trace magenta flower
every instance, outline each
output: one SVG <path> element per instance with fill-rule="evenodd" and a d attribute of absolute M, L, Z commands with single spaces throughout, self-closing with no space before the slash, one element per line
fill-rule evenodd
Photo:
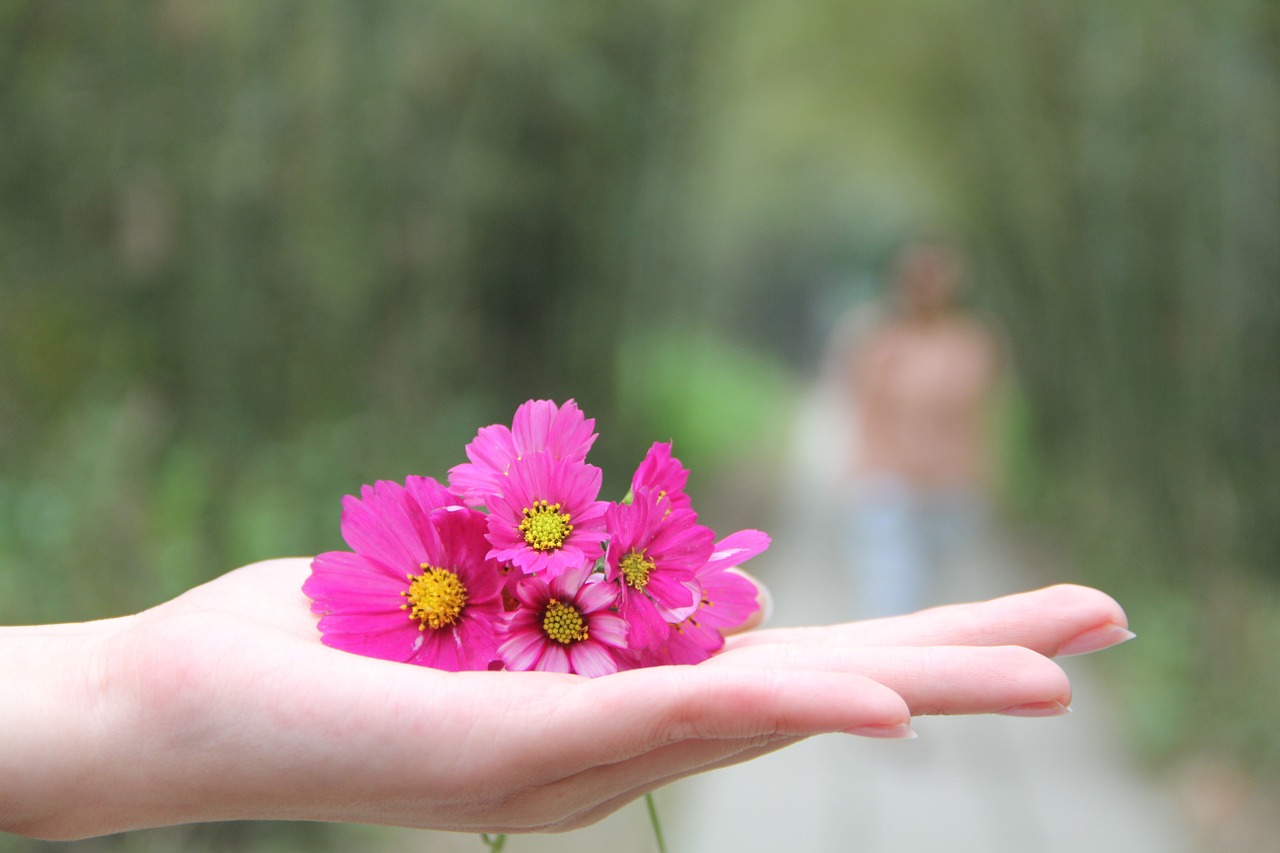
<path fill-rule="evenodd" d="M 312 611 L 321 616 L 318 625 L 324 644 L 370 657 L 409 662 L 444 670 L 485 670 L 497 657 L 498 631 L 505 618 L 501 596 L 503 581 L 500 566 L 486 558 L 485 515 L 459 505 L 445 488 L 431 478 L 409 477 L 404 487 L 385 480 L 362 488 L 361 498 L 344 497 L 341 525 L 343 536 L 352 551 L 327 552 L 316 557 L 302 591 L 312 599 Z"/>
<path fill-rule="evenodd" d="M 481 428 L 473 441 L 466 446 L 466 454 L 470 461 L 453 467 L 449 473 L 450 487 L 461 494 L 469 505 L 487 505 L 492 495 L 502 494 L 505 477 L 513 461 L 547 451 L 553 458 L 574 462 L 583 462 L 597 435 L 593 433 L 594 419 L 586 419 L 572 399 L 559 407 L 549 400 L 529 400 L 517 409 L 510 429 L 503 425 L 493 425 Z"/>
<path fill-rule="evenodd" d="M 572 399 L 561 406 L 547 400 L 530 400 L 518 408 L 510 426 L 484 426 L 465 450 L 469 461 L 451 469 L 449 488 L 427 477 L 409 477 L 403 485 L 381 481 L 343 499 L 342 533 L 350 550 L 317 555 L 304 586 L 325 645 L 364 655 L 449 670 L 540 670 L 598 676 L 639 666 L 699 663 L 724 646 L 723 630 L 743 624 L 757 608 L 755 584 L 731 569 L 767 549 L 769 538 L 758 530 L 739 531 L 716 544 L 714 532 L 699 523 L 685 490 L 689 473 L 663 441 L 653 444 L 634 473 L 629 497 L 618 506 L 599 500 L 602 472 L 584 460 L 597 435 Z"/>
<path fill-rule="evenodd" d="M 551 452 L 544 452 L 512 461 L 501 494 L 492 496 L 489 508 L 487 537 L 492 546 L 488 558 L 513 565 L 525 574 L 541 574 L 551 579 L 572 568 L 591 564 L 604 552 L 601 543 L 606 535 L 604 524 L 607 503 L 596 500 L 601 484 L 601 469 L 583 462 L 555 458 Z"/>
<path fill-rule="evenodd" d="M 700 586 L 695 573 L 713 555 L 714 531 L 696 523 L 696 514 L 690 509 L 672 509 L 668 499 L 642 486 L 635 492 L 632 503 L 611 505 L 605 517 L 610 537 L 606 559 L 606 578 L 620 585 L 619 613 L 628 623 L 630 648 L 649 648 L 659 645 L 669 634 L 669 624 L 682 621 L 694 612 L 700 597 Z"/>
<path fill-rule="evenodd" d="M 724 645 L 723 631 L 743 624 L 759 607 L 756 586 L 744 576 L 730 570 L 762 552 L 769 546 L 770 538 L 759 530 L 743 530 L 730 535 L 716 545 L 711 557 L 696 573 L 701 589 L 701 597 L 695 612 L 678 624 L 672 626 L 664 644 L 653 650 L 643 651 L 631 660 L 637 665 L 646 666 L 668 664 L 695 664 L 707 659 Z"/>
<path fill-rule="evenodd" d="M 594 677 L 617 672 L 620 666 L 614 653 L 627 645 L 627 623 L 612 611 L 618 592 L 617 587 L 592 574 L 590 566 L 580 566 L 548 581 L 536 576 L 521 578 L 515 584 L 514 593 L 519 605 L 506 626 L 506 639 L 499 648 L 499 655 L 509 670 L 537 670 L 571 673 Z"/>
<path fill-rule="evenodd" d="M 691 502 L 685 491 L 689 473 L 672 454 L 672 443 L 655 442 L 651 447 L 633 475 L 632 484 L 633 494 L 642 488 L 648 488 L 669 500 L 672 509 L 691 509 Z"/>

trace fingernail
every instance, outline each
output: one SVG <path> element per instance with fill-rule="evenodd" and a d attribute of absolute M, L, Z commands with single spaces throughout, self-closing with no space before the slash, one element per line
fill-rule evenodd
<path fill-rule="evenodd" d="M 1012 706 L 997 713 L 1005 716 L 1034 718 L 1041 717 L 1051 717 L 1067 715 L 1071 713 L 1071 709 L 1066 705 L 1057 701 L 1030 703 Z"/>
<path fill-rule="evenodd" d="M 1101 650 L 1118 644 L 1134 638 L 1135 634 L 1127 629 L 1116 624 L 1108 624 L 1103 626 L 1089 630 L 1069 640 L 1058 649 L 1057 656 L 1066 656 L 1079 655 Z"/>
<path fill-rule="evenodd" d="M 919 737 L 908 723 L 892 725 L 867 725 L 853 727 L 845 730 L 846 733 L 859 736 L 883 739 L 913 739 Z"/>

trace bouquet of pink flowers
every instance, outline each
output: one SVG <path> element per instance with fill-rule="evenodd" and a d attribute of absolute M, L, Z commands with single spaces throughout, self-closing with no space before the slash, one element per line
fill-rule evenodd
<path fill-rule="evenodd" d="M 484 426 L 466 448 L 467 462 L 450 469 L 448 487 L 429 477 L 410 476 L 403 485 L 385 480 L 343 499 L 342 534 L 351 549 L 316 556 L 303 590 L 311 600 L 326 645 L 368 656 L 448 670 L 542 670 L 598 676 L 636 667 L 699 663 L 724 646 L 722 630 L 742 624 L 758 608 L 755 585 L 731 569 L 766 550 L 770 538 L 757 530 L 741 530 L 717 542 L 713 531 L 699 523 L 685 490 L 688 474 L 666 443 L 654 443 L 634 474 L 629 494 L 619 504 L 598 500 L 603 472 L 584 460 L 597 435 L 575 402 L 528 401 L 517 409 L 511 425 Z"/>

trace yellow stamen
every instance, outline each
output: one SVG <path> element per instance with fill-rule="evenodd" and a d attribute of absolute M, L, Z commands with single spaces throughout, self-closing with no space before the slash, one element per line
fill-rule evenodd
<path fill-rule="evenodd" d="M 559 549 L 572 532 L 573 528 L 570 515 L 560 511 L 561 503 L 549 504 L 544 500 L 535 500 L 532 506 L 524 508 L 522 512 L 524 517 L 519 525 L 519 529 L 530 547 L 538 551 L 549 551 Z"/>
<path fill-rule="evenodd" d="M 620 566 L 625 582 L 638 591 L 642 591 L 648 583 L 650 572 L 654 569 L 655 565 L 653 561 L 646 558 L 643 551 L 639 553 L 632 551 L 621 559 Z"/>
<path fill-rule="evenodd" d="M 587 627 L 579 611 L 571 605 L 563 603 L 556 599 L 551 599 L 544 613 L 543 624 L 544 633 L 552 640 L 565 645 L 588 639 Z"/>
<path fill-rule="evenodd" d="M 410 583 L 409 589 L 399 593 L 408 599 L 408 603 L 400 605 L 400 609 L 409 611 L 409 618 L 419 620 L 419 630 L 443 628 L 457 623 L 467 600 L 467 589 L 454 571 L 422 564 L 421 568 L 425 570 L 421 575 L 406 575 Z"/>

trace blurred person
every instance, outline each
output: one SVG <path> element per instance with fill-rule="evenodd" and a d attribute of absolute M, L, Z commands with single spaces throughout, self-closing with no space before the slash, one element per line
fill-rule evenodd
<path fill-rule="evenodd" d="M 986 442 L 986 421 L 999 373 L 999 349 L 993 332 L 959 305 L 966 271 L 959 250 L 944 240 L 930 240 L 909 245 L 896 260 L 890 304 L 876 317 L 863 312 L 847 330 L 841 366 L 846 395 L 852 406 L 844 549 L 847 556 L 857 612 L 868 617 L 909 612 L 938 599 L 945 569 L 957 562 L 952 559 L 976 542 L 985 527 L 987 489 L 993 472 Z"/>
<path fill-rule="evenodd" d="M 1120 605 L 1097 590 L 1068 585 L 888 619 L 823 627 L 750 631 L 730 638 L 722 653 L 697 666 L 659 666 L 594 678 L 547 672 L 447 672 L 352 654 L 324 645 L 301 587 L 309 572 L 309 559 L 270 560 L 238 569 L 139 614 L 87 623 L 0 628 L 0 831 L 45 838 L 66 839 L 182 823 L 250 819 L 345 821 L 474 832 L 558 831 L 592 824 L 636 798 L 678 778 L 748 760 L 827 731 L 887 738 L 910 737 L 912 714 L 998 713 L 1035 718 L 1065 713 L 1071 698 L 1069 680 L 1051 657 L 1101 650 L 1132 637 Z"/>

